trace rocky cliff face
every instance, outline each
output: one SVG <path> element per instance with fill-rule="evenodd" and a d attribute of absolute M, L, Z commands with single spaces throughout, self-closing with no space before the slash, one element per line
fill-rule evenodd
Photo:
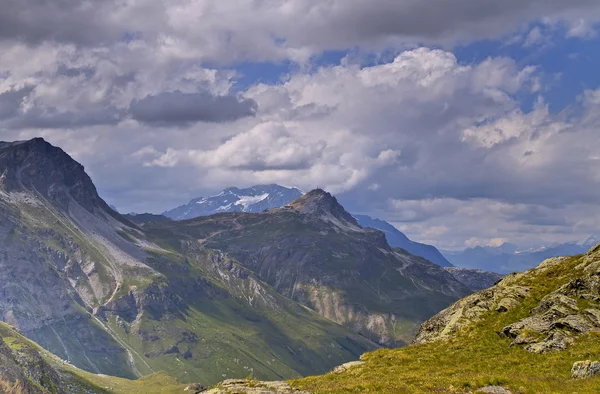
<path fill-rule="evenodd" d="M 99 197 L 93 184 L 82 167 L 61 150 L 40 139 L 0 145 L 0 319 L 16 326 L 27 336 L 63 359 L 91 372 L 133 377 L 164 370 L 183 380 L 211 384 L 228 377 L 244 377 L 250 374 L 266 379 L 278 379 L 324 371 L 342 362 L 357 358 L 362 352 L 377 347 L 374 343 L 326 320 L 278 293 L 229 256 L 167 231 L 150 239 L 143 230 L 114 211 Z"/>
<path fill-rule="evenodd" d="M 600 264 L 600 246 L 596 246 L 583 256 L 554 258 L 545 261 L 535 269 L 522 273 L 509 275 L 491 288 L 472 295 L 461 300 L 432 318 L 423 324 L 414 343 L 435 342 L 451 338 L 462 330 L 494 314 L 503 314 L 529 307 L 526 316 L 520 316 L 499 331 L 499 336 L 512 339 L 511 346 L 520 346 L 531 353 L 542 353 L 565 350 L 577 340 L 579 336 L 600 330 Z"/>
<path fill-rule="evenodd" d="M 140 248 L 126 241 L 118 232 L 126 230 L 135 231 L 128 223 L 110 209 L 98 195 L 94 186 L 82 167 L 61 150 L 39 139 L 29 141 L 0 144 L 0 280 L 3 289 L 0 295 L 0 319 L 19 327 L 23 332 L 66 360 L 70 360 L 89 370 L 134 376 L 126 350 L 108 333 L 96 324 L 91 313 L 110 300 L 124 278 L 152 277 L 157 273 L 144 263 L 147 254 Z"/>
<path fill-rule="evenodd" d="M 470 291 L 441 268 L 422 259 L 392 248 L 387 244 L 384 234 L 377 230 L 361 228 L 353 217 L 345 211 L 333 196 L 321 190 L 316 190 L 282 208 L 258 214 L 236 213 L 216 215 L 184 222 L 154 223 L 145 227 L 149 234 L 160 234 L 165 231 L 176 233 L 201 245 L 226 252 L 281 294 L 304 304 L 328 319 L 341 324 L 382 344 L 393 346 L 403 345 L 412 339 L 419 324 L 434 313 Z"/>

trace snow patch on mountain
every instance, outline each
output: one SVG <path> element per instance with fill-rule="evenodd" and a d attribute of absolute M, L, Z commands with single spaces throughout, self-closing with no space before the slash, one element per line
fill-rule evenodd
<path fill-rule="evenodd" d="M 251 196 L 236 196 L 240 199 L 234 204 L 236 205 L 240 205 L 244 207 L 244 211 L 247 211 L 251 205 L 258 203 L 268 198 L 271 195 L 268 193 L 265 194 L 256 196 L 249 195 Z M 283 195 L 280 191 L 279 195 Z"/>

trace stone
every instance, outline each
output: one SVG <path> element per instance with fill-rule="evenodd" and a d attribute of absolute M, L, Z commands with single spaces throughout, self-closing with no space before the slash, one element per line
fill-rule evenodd
<path fill-rule="evenodd" d="M 215 387 L 205 392 L 207 394 L 310 394 L 310 393 L 292 388 L 287 382 L 281 381 L 273 381 L 269 382 L 249 380 L 229 379 L 221 383 Z"/>
<path fill-rule="evenodd" d="M 364 364 L 364 362 L 362 361 L 356 361 L 352 362 L 346 363 L 335 368 L 332 372 L 335 373 L 342 373 L 350 369 L 351 368 L 360 366 Z"/>
<path fill-rule="evenodd" d="M 476 391 L 477 393 L 494 394 L 512 394 L 512 391 L 500 386 L 488 386 L 481 388 Z"/>
<path fill-rule="evenodd" d="M 520 302 L 513 298 L 508 297 L 500 300 L 497 305 L 496 310 L 498 312 L 502 312 L 500 313 L 506 312 L 520 305 Z"/>
<path fill-rule="evenodd" d="M 574 363 L 571 370 L 571 374 L 574 379 L 582 379 L 592 377 L 600 374 L 600 362 L 587 360 L 585 361 L 579 361 Z"/>
<path fill-rule="evenodd" d="M 557 351 L 565 350 L 574 342 L 573 339 L 563 334 L 558 332 L 554 332 L 548 336 L 545 340 L 540 342 L 528 345 L 525 349 L 530 352 L 539 354 Z"/>

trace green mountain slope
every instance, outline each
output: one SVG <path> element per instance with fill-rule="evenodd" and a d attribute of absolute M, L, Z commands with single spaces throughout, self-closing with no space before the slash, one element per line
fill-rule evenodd
<path fill-rule="evenodd" d="M 183 381 L 194 381 L 209 385 L 228 377 L 256 376 L 263 379 L 278 379 L 323 372 L 342 362 L 355 359 L 362 353 L 377 347 L 374 343 L 326 319 L 278 293 L 228 255 L 208 249 L 168 231 L 150 240 L 141 228 L 116 213 L 99 197 L 93 184 L 82 167 L 61 150 L 39 139 L 0 145 L 0 319 L 19 328 L 22 333 L 61 358 L 90 372 L 132 378 L 164 370 Z"/>
<path fill-rule="evenodd" d="M 382 232 L 359 227 L 355 220 L 330 194 L 316 189 L 285 207 L 261 213 L 227 213 L 180 222 L 151 223 L 143 227 L 154 243 L 168 242 L 163 247 L 177 247 L 183 239 L 209 248 L 221 250 L 232 256 L 281 294 L 302 303 L 327 318 L 343 325 L 383 345 L 396 346 L 405 344 L 413 339 L 421 322 L 471 291 L 440 267 L 388 245 Z"/>
<path fill-rule="evenodd" d="M 53 355 L 23 336 L 11 326 L 0 322 L 0 392 L 8 394 L 106 394 L 110 393 L 121 394 L 147 394 L 162 393 L 167 394 L 184 393 L 187 386 L 180 383 L 163 373 L 154 374 L 135 381 L 103 375 L 97 375 L 81 370 Z"/>
<path fill-rule="evenodd" d="M 307 378 L 293 382 L 293 386 L 315 393 L 458 393 L 475 392 L 487 386 L 497 386 L 514 393 L 595 393 L 600 391 L 600 376 L 583 379 L 572 379 L 571 368 L 575 362 L 600 359 L 600 248 L 597 246 L 585 255 L 568 258 L 549 259 L 535 269 L 519 274 L 509 275 L 495 286 L 461 300 L 423 324 L 414 345 L 398 350 L 381 350 L 362 356 L 363 364 L 342 372 Z"/>

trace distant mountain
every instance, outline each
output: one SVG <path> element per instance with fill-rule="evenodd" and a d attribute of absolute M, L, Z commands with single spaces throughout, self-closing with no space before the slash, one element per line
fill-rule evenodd
<path fill-rule="evenodd" d="M 520 251 L 513 245 L 506 243 L 498 247 L 485 247 L 479 246 L 456 252 L 450 251 L 441 251 L 447 260 L 457 267 L 476 269 L 504 274 L 515 272 L 521 272 L 536 266 L 544 260 L 553 257 L 577 255 L 585 253 L 593 246 L 597 243 L 595 237 L 591 237 L 582 243 L 573 242 L 554 245 L 533 250 Z"/>
<path fill-rule="evenodd" d="M 472 269 L 452 267 L 446 267 L 445 270 L 455 277 L 454 278 L 465 285 L 473 291 L 480 291 L 491 287 L 498 281 L 500 280 L 505 276 L 497 273 L 489 272 L 476 269 Z"/>
<path fill-rule="evenodd" d="M 431 262 L 442 267 L 452 267 L 453 265 L 433 246 L 412 241 L 395 227 L 388 222 L 378 219 L 374 219 L 365 215 L 354 215 L 360 227 L 377 229 L 385 233 L 389 246 L 401 248 L 416 256 L 422 257 Z"/>
<path fill-rule="evenodd" d="M 169 221 L 172 220 L 165 216 L 147 213 L 140 214 L 134 213 L 123 215 L 123 216 L 134 223 L 138 224 L 142 224 L 159 221 Z"/>
<path fill-rule="evenodd" d="M 304 195 L 298 188 L 289 188 L 278 185 L 272 184 L 270 185 L 259 185 L 244 189 L 239 189 L 235 187 L 226 189 L 214 196 L 197 198 L 192 200 L 187 204 L 165 212 L 162 215 L 174 220 L 183 220 L 220 213 L 229 212 L 252 212 L 257 213 L 269 209 L 281 207 Z"/>
<path fill-rule="evenodd" d="M 147 234 L 163 238 L 165 234 L 176 234 L 175 239 L 189 239 L 204 247 L 220 250 L 234 258 L 281 294 L 305 305 L 323 316 L 383 345 L 394 346 L 403 345 L 411 341 L 420 323 L 455 300 L 471 291 L 442 268 L 426 260 L 389 245 L 383 232 L 368 228 L 361 228 L 355 218 L 346 211 L 332 195 L 322 190 L 314 190 L 283 207 L 259 213 L 231 212 L 202 217 L 182 222 L 177 221 L 153 223 L 143 226 Z"/>

